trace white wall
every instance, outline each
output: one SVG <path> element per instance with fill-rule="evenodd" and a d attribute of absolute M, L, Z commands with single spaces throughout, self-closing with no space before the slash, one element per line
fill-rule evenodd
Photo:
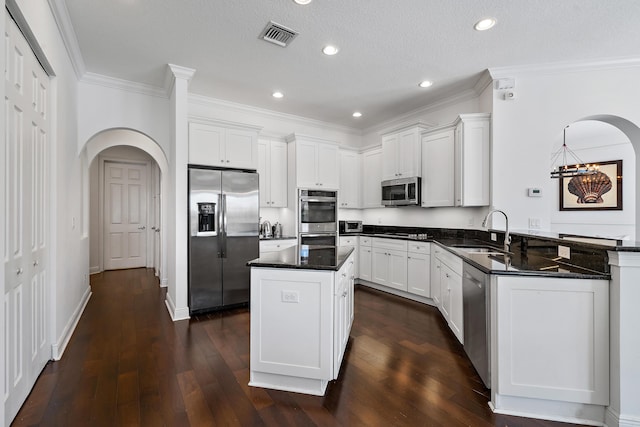
<path fill-rule="evenodd" d="M 128 91 L 115 87 L 98 84 L 93 81 L 83 81 L 79 84 L 78 145 L 78 153 L 82 150 L 91 137 L 107 129 L 126 128 L 138 131 L 150 137 L 161 147 L 168 161 L 171 162 L 170 153 L 170 120 L 171 114 L 169 98 Z M 105 82 L 109 80 L 105 78 Z"/>
<path fill-rule="evenodd" d="M 558 148 L 565 125 L 593 115 L 610 115 L 620 117 L 639 125 L 640 121 L 638 68 L 623 68 L 565 72 L 561 74 L 540 72 L 530 75 L 515 76 L 517 99 L 508 101 L 503 100 L 501 91 L 494 91 L 492 169 L 493 181 L 492 189 L 494 206 L 507 212 L 514 229 L 527 229 L 529 218 L 539 218 L 543 230 L 551 230 L 551 212 L 555 211 L 557 203 L 553 187 L 559 184 L 549 178 L 551 152 Z M 528 187 L 540 187 L 543 191 L 543 198 L 530 198 L 525 194 Z M 636 179 L 627 176 L 625 182 Z"/>
<path fill-rule="evenodd" d="M 52 315 L 50 324 L 52 335 L 53 357 L 59 357 L 60 346 L 65 344 L 83 302 L 83 297 L 88 296 L 88 267 L 89 263 L 88 230 L 83 213 L 84 194 L 83 181 L 87 177 L 83 172 L 82 162 L 77 152 L 77 100 L 78 96 L 76 76 L 65 47 L 59 34 L 57 25 L 46 0 L 17 0 L 17 4 L 56 75 L 52 82 L 52 98 L 55 102 L 51 117 L 52 135 L 50 157 L 52 164 L 51 197 L 52 251 L 50 284 Z"/>

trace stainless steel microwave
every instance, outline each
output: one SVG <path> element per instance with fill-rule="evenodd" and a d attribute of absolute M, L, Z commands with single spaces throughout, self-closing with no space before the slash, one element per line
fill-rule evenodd
<path fill-rule="evenodd" d="M 410 178 L 405 178 L 382 181 L 381 185 L 382 189 L 382 198 L 381 203 L 385 206 L 399 206 L 420 205 L 421 186 L 421 177 L 412 177 Z"/>

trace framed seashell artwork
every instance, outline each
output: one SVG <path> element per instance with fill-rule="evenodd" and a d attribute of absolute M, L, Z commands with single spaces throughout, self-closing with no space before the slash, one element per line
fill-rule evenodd
<path fill-rule="evenodd" d="M 559 179 L 559 207 L 561 211 L 616 210 L 623 210 L 622 189 L 622 160 L 606 161 L 593 163 L 598 166 L 598 170 L 595 174 L 587 175 L 581 175 Z"/>

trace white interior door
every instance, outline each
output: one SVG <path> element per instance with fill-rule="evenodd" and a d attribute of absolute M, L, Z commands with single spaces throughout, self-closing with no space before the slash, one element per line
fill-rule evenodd
<path fill-rule="evenodd" d="M 104 240 L 105 246 L 104 251 L 105 257 L 104 262 L 106 270 L 145 267 L 147 254 L 146 247 L 147 237 L 147 164 L 139 164 L 114 162 L 106 161 L 104 165 L 104 193 L 105 197 L 104 208 Z"/>
<path fill-rule="evenodd" d="M 4 387 L 5 425 L 9 425 L 27 396 L 51 354 L 46 325 L 49 305 L 48 292 L 49 222 L 49 191 L 47 183 L 51 180 L 48 159 L 49 78 L 40 65 L 21 32 L 5 10 L 6 34 L 5 87 L 6 91 L 5 142 L 4 146 L 5 154 L 4 170 L 6 186 L 4 220 L 5 233 L 4 252 L 5 273 L 3 290 L 5 311 L 4 325 L 5 331 L 5 381 Z"/>

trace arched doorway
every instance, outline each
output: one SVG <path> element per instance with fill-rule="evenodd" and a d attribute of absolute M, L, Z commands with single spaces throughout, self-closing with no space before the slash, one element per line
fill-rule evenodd
<path fill-rule="evenodd" d="M 585 149 L 586 157 L 580 152 L 580 157 L 587 163 L 591 162 L 622 159 L 624 168 L 623 175 L 623 187 L 627 196 L 625 201 L 623 197 L 625 212 L 582 212 L 580 218 L 592 217 L 590 222 L 588 218 L 585 224 L 575 224 L 577 217 L 571 217 L 571 213 L 552 213 L 551 220 L 553 226 L 554 218 L 565 217 L 563 221 L 574 223 L 579 230 L 582 225 L 584 230 L 590 230 L 587 223 L 591 222 L 595 229 L 601 232 L 588 232 L 580 233 L 573 230 L 567 230 L 557 229 L 553 231 L 593 235 L 603 234 L 598 237 L 610 237 L 614 238 L 640 241 L 640 186 L 640 174 L 637 169 L 640 165 L 640 128 L 629 120 L 613 115 L 595 115 L 581 118 L 570 124 L 570 129 L 586 129 L 589 133 L 592 129 L 596 132 L 612 129 L 602 134 L 607 136 L 601 139 L 600 147 L 593 146 L 589 149 Z M 622 141 L 614 151 L 606 152 L 607 145 L 619 135 L 618 142 Z M 572 145 L 575 141 L 567 138 L 567 145 L 574 150 Z M 627 147 L 623 147 L 626 138 Z M 612 156 L 617 158 L 606 158 Z"/>
<path fill-rule="evenodd" d="M 162 230 L 167 230 L 166 217 L 167 209 L 166 205 L 168 184 L 168 164 L 165 154 L 157 143 L 145 134 L 131 129 L 117 128 L 105 130 L 95 135 L 88 140 L 83 151 L 86 161 L 88 172 L 93 168 L 94 172 L 104 166 L 104 156 L 100 157 L 100 153 L 113 153 L 120 147 L 118 159 L 124 162 L 128 162 L 133 165 L 144 163 L 144 157 L 150 159 L 157 173 L 157 180 L 158 184 L 156 206 L 151 206 L 159 216 L 159 221 L 145 233 L 149 241 L 158 249 L 156 254 L 152 255 L 154 259 L 153 263 L 162 286 L 167 285 L 166 260 L 166 239 L 162 238 Z M 102 227 L 95 215 L 90 215 L 89 223 L 91 228 Z M 90 182 L 96 179 L 96 173 L 86 179 Z M 90 246 L 100 248 L 102 245 L 94 245 L 95 242 L 90 242 Z M 133 153 L 131 160 L 126 158 L 128 153 Z M 91 203 L 88 197 L 87 204 Z M 134 154 L 140 152 L 140 156 Z M 87 206 L 88 211 L 91 206 Z"/>

